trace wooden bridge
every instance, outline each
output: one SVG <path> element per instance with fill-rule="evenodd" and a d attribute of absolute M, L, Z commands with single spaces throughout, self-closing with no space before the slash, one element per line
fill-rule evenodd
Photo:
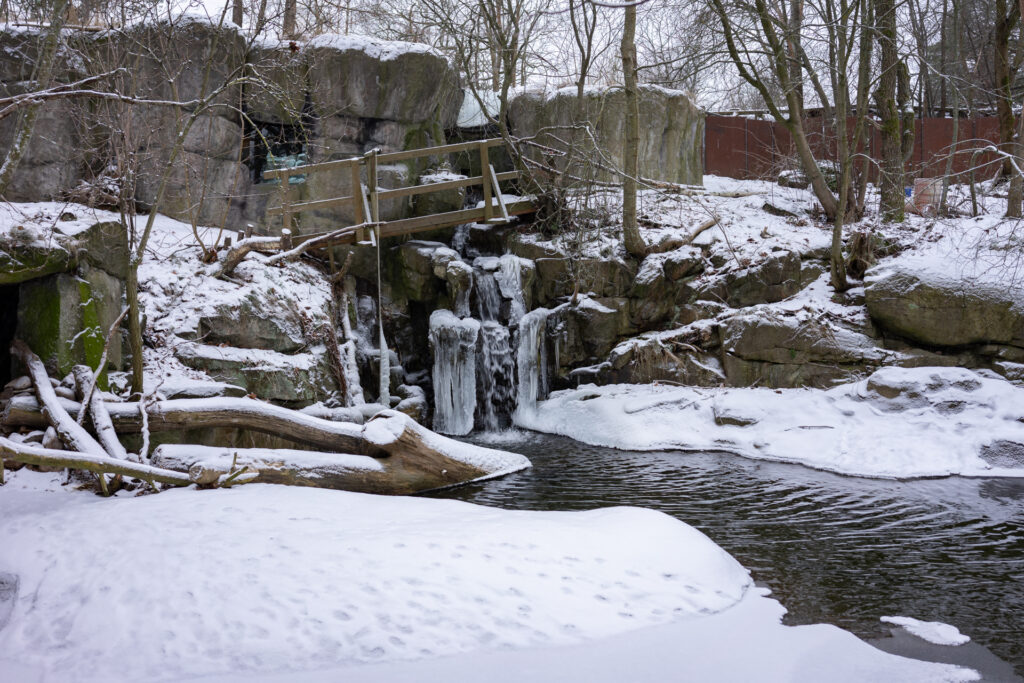
<path fill-rule="evenodd" d="M 535 212 L 536 206 L 532 200 L 506 202 L 502 195 L 500 183 L 518 179 L 519 171 L 496 173 L 489 159 L 489 149 L 505 145 L 503 138 L 491 139 L 381 154 L 375 150 L 359 157 L 264 171 L 264 178 L 279 179 L 281 191 L 281 205 L 268 210 L 267 216 L 282 216 L 282 248 L 318 238 L 330 245 L 369 241 L 376 244 L 379 239 L 475 222 L 492 223 L 507 223 L 514 216 Z M 434 157 L 473 151 L 479 154 L 481 175 L 430 184 L 383 189 L 379 187 L 379 165 L 427 157 Z M 379 221 L 379 201 L 415 196 L 477 185 L 482 186 L 483 205 L 479 207 L 386 221 Z M 350 173 L 353 193 L 347 196 L 295 201 L 291 178 L 326 171 Z M 350 206 L 355 220 L 350 226 L 340 226 L 332 230 L 292 237 L 295 217 L 300 212 Z"/>

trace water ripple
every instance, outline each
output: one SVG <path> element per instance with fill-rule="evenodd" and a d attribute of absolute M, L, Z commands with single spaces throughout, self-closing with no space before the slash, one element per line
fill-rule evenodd
<path fill-rule="evenodd" d="M 723 454 L 662 452 L 642 453 L 590 447 L 564 438 L 520 432 L 489 443 L 530 456 L 534 468 L 508 477 L 448 491 L 440 495 L 507 508 L 550 510 L 635 505 L 659 509 L 699 528 L 736 557 L 788 608 L 787 624 L 831 622 L 867 638 L 883 636 L 888 629 L 877 620 L 886 613 L 951 623 L 1024 673 L 1024 481 L 957 478 L 899 481 L 844 477 L 791 465 L 751 461 Z"/>

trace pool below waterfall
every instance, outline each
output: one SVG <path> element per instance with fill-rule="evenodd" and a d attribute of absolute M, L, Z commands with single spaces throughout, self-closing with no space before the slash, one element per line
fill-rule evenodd
<path fill-rule="evenodd" d="M 767 586 L 789 611 L 786 624 L 832 623 L 867 639 L 883 639 L 892 629 L 879 621 L 880 616 L 897 615 L 950 623 L 1024 676 L 1024 480 L 951 478 L 900 481 L 838 476 L 797 466 L 748 460 L 728 454 L 624 451 L 589 446 L 561 437 L 514 431 L 497 434 L 474 434 L 467 440 L 526 454 L 535 467 L 511 476 L 433 494 L 503 508 L 539 510 L 578 510 L 627 504 L 658 509 L 698 528 L 750 569 L 756 582 Z M 1007 666 L 1008 678 L 986 675 L 984 680 L 1015 680 Z"/>

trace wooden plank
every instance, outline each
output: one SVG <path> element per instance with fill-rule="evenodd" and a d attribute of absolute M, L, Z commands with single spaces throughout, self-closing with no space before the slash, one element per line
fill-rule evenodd
<path fill-rule="evenodd" d="M 392 237 L 427 230 L 480 221 L 483 217 L 483 207 L 397 220 L 381 223 L 381 237 Z M 509 216 L 521 215 L 535 212 L 536 208 L 532 201 L 519 201 L 508 204 L 506 208 Z"/>
<path fill-rule="evenodd" d="M 363 162 L 363 156 L 343 159 L 291 167 L 282 169 L 277 169 L 269 171 L 264 171 L 263 178 L 280 178 L 286 175 L 297 175 L 330 170 L 342 168 L 353 165 L 357 166 Z"/>
<path fill-rule="evenodd" d="M 437 156 L 472 150 L 482 145 L 493 147 L 503 145 L 505 141 L 501 138 L 493 138 L 485 140 L 461 143 L 397 152 L 380 154 L 378 158 L 380 162 L 385 163 L 429 156 Z"/>
<path fill-rule="evenodd" d="M 353 196 L 359 198 L 359 201 L 353 201 L 354 219 L 356 224 L 364 223 L 368 219 L 369 215 L 365 208 L 365 189 L 361 181 L 360 170 L 360 165 L 353 165 L 351 169 L 351 184 Z"/>
<path fill-rule="evenodd" d="M 313 200 L 289 204 L 289 213 L 297 213 L 303 211 L 327 208 L 344 204 L 352 203 L 355 197 L 351 196 L 319 200 Z M 284 207 L 274 207 L 267 210 L 267 216 L 281 215 L 284 211 Z"/>
<path fill-rule="evenodd" d="M 423 194 L 479 184 L 483 181 L 482 176 L 468 178 L 423 185 L 410 186 L 383 190 L 378 193 L 381 199 L 390 199 L 408 196 Z"/>
<path fill-rule="evenodd" d="M 379 164 L 428 156 L 438 156 L 471 150 L 483 144 L 489 147 L 504 145 L 504 140 L 499 137 L 482 141 L 475 141 L 382 154 L 377 155 Z M 286 173 L 292 175 L 331 170 L 353 165 L 360 165 L 364 160 L 363 156 L 291 167 L 286 169 L 279 169 L 263 172 L 263 178 L 278 178 Z"/>

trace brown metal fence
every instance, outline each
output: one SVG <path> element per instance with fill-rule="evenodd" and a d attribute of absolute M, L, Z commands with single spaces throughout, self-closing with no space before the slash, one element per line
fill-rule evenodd
<path fill-rule="evenodd" d="M 742 179 L 775 178 L 781 170 L 799 167 L 789 131 L 781 123 L 737 116 L 707 115 L 705 122 L 704 173 Z M 998 143 L 998 120 L 994 117 L 981 117 L 959 120 L 958 143 L 953 146 L 953 120 L 949 118 L 915 118 L 915 144 L 907 169 L 914 177 L 936 177 L 944 174 L 948 155 L 953 154 L 953 173 L 963 175 L 973 167 L 978 169 L 978 178 L 994 174 L 996 157 L 993 153 L 974 154 L 976 150 Z M 825 161 L 836 161 L 836 133 L 823 117 L 810 117 L 804 121 L 809 141 L 816 158 Z M 879 157 L 880 143 L 877 128 L 873 127 L 867 156 L 876 161 Z M 854 123 L 851 118 L 847 129 L 852 131 Z"/>

